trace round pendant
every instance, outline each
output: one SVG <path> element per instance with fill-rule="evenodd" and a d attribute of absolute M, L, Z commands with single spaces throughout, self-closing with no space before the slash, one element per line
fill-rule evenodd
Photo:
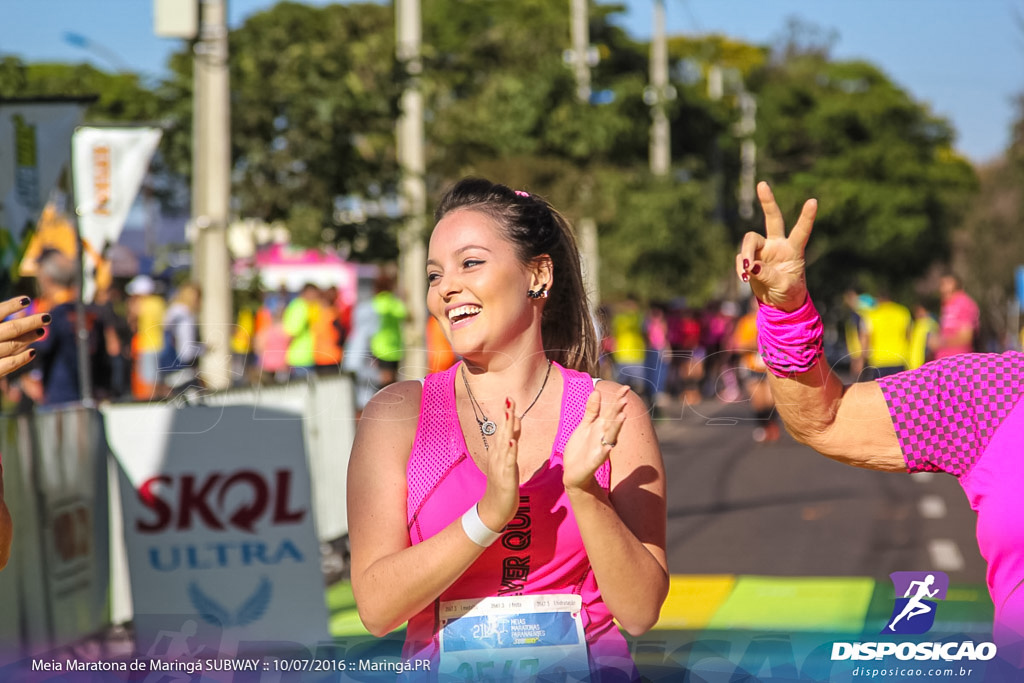
<path fill-rule="evenodd" d="M 491 436 L 495 433 L 497 429 L 497 425 L 493 421 L 487 420 L 480 425 L 481 431 L 483 435 L 487 436 Z"/>

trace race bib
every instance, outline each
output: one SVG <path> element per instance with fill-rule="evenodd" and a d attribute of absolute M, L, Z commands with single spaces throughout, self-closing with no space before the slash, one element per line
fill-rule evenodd
<path fill-rule="evenodd" d="M 589 678 L 588 653 L 581 616 L 582 602 L 580 595 L 560 594 L 498 597 L 442 602 L 440 606 L 441 629 L 439 679 L 445 681 L 487 682 L 508 681 L 583 681 Z"/>

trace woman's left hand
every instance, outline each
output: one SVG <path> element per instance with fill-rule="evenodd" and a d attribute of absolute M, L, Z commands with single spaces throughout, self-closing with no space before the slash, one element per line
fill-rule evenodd
<path fill-rule="evenodd" d="M 630 388 L 623 385 L 613 397 L 603 399 L 602 392 L 595 389 L 587 400 L 584 417 L 567 442 L 563 456 L 563 483 L 566 489 L 588 489 L 595 483 L 594 474 L 609 457 L 625 421 L 625 409 Z"/>

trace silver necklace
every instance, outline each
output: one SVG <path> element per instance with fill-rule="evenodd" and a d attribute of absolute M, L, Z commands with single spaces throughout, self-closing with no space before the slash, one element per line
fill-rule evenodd
<path fill-rule="evenodd" d="M 485 450 L 489 450 L 489 444 L 486 438 L 496 433 L 497 429 L 496 423 L 488 418 L 477 401 L 470 387 L 466 372 L 464 363 L 461 368 L 461 373 L 471 404 L 474 414 L 474 418 L 479 426 Z M 522 414 L 518 416 L 521 421 L 537 402 L 543 392 L 549 377 L 552 362 L 548 360 L 547 368 L 542 385 L 536 396 Z"/>

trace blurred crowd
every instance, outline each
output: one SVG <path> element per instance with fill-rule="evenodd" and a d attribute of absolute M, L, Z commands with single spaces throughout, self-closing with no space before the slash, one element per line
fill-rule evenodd
<path fill-rule="evenodd" d="M 98 401 L 147 401 L 168 399 L 204 389 L 198 363 L 204 351 L 198 321 L 201 292 L 195 284 L 139 275 L 126 282 L 104 282 L 88 305 L 79 303 L 78 264 L 57 250 L 40 255 L 31 306 L 25 313 L 49 313 L 53 320 L 34 345 L 37 361 L 0 381 L 6 410 L 73 403 L 82 399 L 80 357 L 89 362 L 89 396 Z M 656 413 L 678 404 L 695 404 L 707 400 L 747 404 L 754 419 L 755 441 L 777 440 L 780 432 L 757 343 L 756 301 L 715 300 L 699 307 L 688 306 L 685 299 L 643 304 L 634 296 L 598 308 L 594 322 L 602 338 L 601 376 L 630 385 Z M 258 301 L 239 305 L 231 343 L 233 384 L 249 386 L 348 372 L 355 376 L 357 413 L 378 389 L 396 381 L 406 350 L 403 329 L 409 310 L 396 291 L 395 270 L 386 266 L 348 303 L 335 286 L 323 288 L 309 282 L 296 293 L 282 289 L 260 293 Z M 915 368 L 932 359 L 979 350 L 979 309 L 954 275 L 944 275 L 939 282 L 940 309 L 932 312 L 920 301 L 909 307 L 890 298 L 888 293 L 848 291 L 826 350 L 831 364 L 853 380 L 870 380 Z M 429 372 L 440 372 L 456 361 L 439 324 L 430 318 L 426 336 Z M 77 343 L 80 333 L 85 340 L 84 351 Z"/>
<path fill-rule="evenodd" d="M 36 406 L 54 406 L 81 401 L 85 392 L 93 401 L 153 401 L 198 394 L 205 389 L 199 361 L 205 350 L 199 332 L 200 287 L 193 283 L 139 275 L 125 282 L 101 282 L 90 303 L 80 303 L 78 264 L 56 249 L 41 254 L 33 283 L 22 283 L 33 304 L 21 314 L 46 313 L 52 321 L 34 344 L 36 362 L 0 380 L 5 410 L 26 411 Z M 402 328 L 409 313 L 396 293 L 393 269 L 383 268 L 370 287 L 353 303 L 346 303 L 336 286 L 322 288 L 308 282 L 297 293 L 283 289 L 260 293 L 258 302 L 240 304 L 230 343 L 233 385 L 275 384 L 309 376 L 352 372 L 357 378 L 359 407 L 379 388 L 394 381 L 405 351 Z M 447 367 L 455 360 L 436 323 L 428 332 L 432 372 Z M 80 360 L 87 360 L 90 386 L 83 392 Z"/>
<path fill-rule="evenodd" d="M 679 402 L 693 404 L 707 400 L 747 404 L 754 419 L 753 439 L 760 442 L 776 440 L 780 434 L 764 366 L 757 349 L 757 301 L 752 297 L 747 301 L 712 301 L 701 307 L 689 307 L 684 299 L 641 306 L 633 296 L 600 308 L 598 322 L 603 332 L 602 376 L 631 385 L 656 412 Z M 864 292 L 848 289 L 844 296 L 842 313 L 833 316 L 833 329 L 826 332 L 826 354 L 830 364 L 850 381 L 868 381 L 918 367 L 929 361 L 963 353 L 1006 350 L 1008 343 L 982 343 L 979 308 L 954 274 L 944 274 L 939 280 L 937 310 L 931 310 L 920 300 L 909 306 L 893 300 L 886 291 Z M 1009 343 L 1024 343 L 1024 338 Z"/>

